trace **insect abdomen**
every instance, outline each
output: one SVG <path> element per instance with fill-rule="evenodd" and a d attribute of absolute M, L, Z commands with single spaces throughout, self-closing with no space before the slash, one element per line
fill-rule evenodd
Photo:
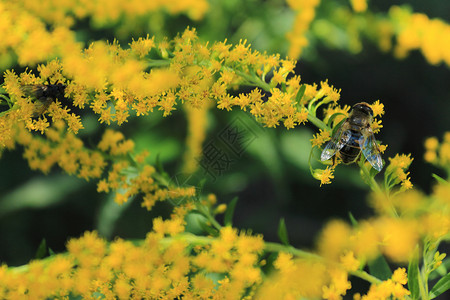
<path fill-rule="evenodd" d="M 361 151 L 358 141 L 361 137 L 361 133 L 357 131 L 352 130 L 352 132 L 351 136 L 349 140 L 345 145 L 339 152 L 340 157 L 342 160 L 342 162 L 346 164 L 354 162 L 358 157 Z"/>

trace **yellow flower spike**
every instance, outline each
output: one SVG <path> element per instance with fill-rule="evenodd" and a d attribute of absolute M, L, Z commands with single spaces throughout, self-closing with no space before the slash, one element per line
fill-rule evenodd
<path fill-rule="evenodd" d="M 221 204 L 219 205 L 218 205 L 214 211 L 214 214 L 221 214 L 225 212 L 227 208 L 227 205 L 225 204 Z"/>
<path fill-rule="evenodd" d="M 380 153 L 384 153 L 386 150 L 388 146 L 389 145 L 379 145 L 379 149 Z"/>
<path fill-rule="evenodd" d="M 393 168 L 400 168 L 404 170 L 405 170 L 409 167 L 413 160 L 413 158 L 411 158 L 411 154 L 405 155 L 407 154 L 395 154 L 397 155 L 393 158 L 389 158 L 390 163 L 389 167 L 392 169 Z"/>
<path fill-rule="evenodd" d="M 333 171 L 334 173 L 334 167 L 330 167 L 328 166 L 325 170 L 321 169 L 315 169 L 313 172 L 313 177 L 318 180 L 320 180 L 320 186 L 322 186 L 324 184 L 330 184 L 332 179 L 334 178 Z"/>
<path fill-rule="evenodd" d="M 442 263 L 443 259 L 446 257 L 446 253 L 439 253 L 439 251 L 435 251 L 437 252 L 434 255 L 434 262 L 432 268 L 432 270 L 434 270 L 438 268 Z"/>
<path fill-rule="evenodd" d="M 450 185 L 446 184 L 438 183 L 433 187 L 433 192 L 432 194 L 435 199 L 439 202 L 445 205 L 450 205 Z"/>
<path fill-rule="evenodd" d="M 406 178 L 408 179 L 403 180 L 401 184 L 402 190 L 408 190 L 413 188 L 413 184 L 411 183 L 410 178 Z"/>
<path fill-rule="evenodd" d="M 345 222 L 341 220 L 333 220 L 328 222 L 322 230 L 317 240 L 317 248 L 320 255 L 327 259 L 334 261 L 338 261 L 338 260 L 346 249 L 349 247 L 349 241 L 351 234 L 352 230 L 350 226 Z"/>
<path fill-rule="evenodd" d="M 424 145 L 426 150 L 436 150 L 438 148 L 439 144 L 439 142 L 437 138 L 435 137 L 431 137 L 426 139 Z"/>
<path fill-rule="evenodd" d="M 419 240 L 418 223 L 416 220 L 396 219 L 386 217 L 377 219 L 374 223 L 376 229 L 383 241 L 382 250 L 389 258 L 396 262 L 407 262 L 409 257 L 413 252 Z"/>
<path fill-rule="evenodd" d="M 359 268 L 360 264 L 360 263 L 355 257 L 353 252 L 352 251 L 348 251 L 347 253 L 341 256 L 340 261 L 343 266 L 344 266 L 345 270 L 350 271 L 355 271 Z"/>
<path fill-rule="evenodd" d="M 154 46 L 155 46 L 154 37 L 150 38 L 148 34 L 144 40 L 141 36 L 136 42 L 133 38 L 132 43 L 129 44 L 130 46 L 131 51 L 140 58 L 142 58 L 147 55 Z"/>
<path fill-rule="evenodd" d="M 408 282 L 406 270 L 405 268 L 397 268 L 394 272 L 392 276 L 392 281 L 404 285 Z"/>
<path fill-rule="evenodd" d="M 381 116 L 385 113 L 384 110 L 384 104 L 380 103 L 380 100 L 378 100 L 376 101 L 370 105 L 372 109 L 374 117 Z"/>
<path fill-rule="evenodd" d="M 305 88 L 306 87 L 304 95 L 302 99 L 301 104 L 306 105 L 311 99 L 315 98 L 318 92 L 317 89 L 317 84 L 313 83 L 315 84 L 309 85 L 311 84 L 305 84 Z"/>
<path fill-rule="evenodd" d="M 365 12 L 367 9 L 367 0 L 350 0 L 351 5 L 353 10 L 358 13 L 363 12 Z"/>
<path fill-rule="evenodd" d="M 321 88 L 316 96 L 316 98 L 320 98 L 324 96 L 325 97 L 323 101 L 325 103 L 334 102 L 334 104 L 336 104 L 340 97 L 340 89 L 338 90 L 333 87 L 333 86 L 328 84 L 328 79 L 325 81 L 320 82 L 321 86 Z"/>
<path fill-rule="evenodd" d="M 429 163 L 436 163 L 437 161 L 437 153 L 434 151 L 426 151 L 424 155 L 424 160 Z"/>
<path fill-rule="evenodd" d="M 327 141 L 331 139 L 330 133 L 328 130 L 324 130 L 320 129 L 318 133 L 313 136 L 313 139 L 310 140 L 312 145 L 312 147 L 320 146 L 326 142 Z"/>
<path fill-rule="evenodd" d="M 370 260 L 375 259 L 379 254 L 380 236 L 377 230 L 372 223 L 368 221 L 364 221 L 359 223 L 358 227 L 353 232 L 349 239 L 350 246 L 349 247 L 355 254 L 359 258 Z"/>
<path fill-rule="evenodd" d="M 374 119 L 372 123 L 371 122 L 371 127 L 373 131 L 375 134 L 380 132 L 381 128 L 383 128 L 382 121 L 380 120 Z"/>
<path fill-rule="evenodd" d="M 440 148 L 439 151 L 440 164 L 443 166 L 447 166 L 450 165 L 450 142 L 444 142 L 446 143 L 442 143 Z"/>
<path fill-rule="evenodd" d="M 448 131 L 444 133 L 443 139 L 446 143 L 450 143 L 450 131 Z"/>
<path fill-rule="evenodd" d="M 308 41 L 305 36 L 310 24 L 314 18 L 315 14 L 315 9 L 319 4 L 321 0 L 303 1 L 296 1 L 291 0 L 287 1 L 289 7 L 294 10 L 296 14 L 292 31 L 287 33 L 286 36 L 290 43 L 290 47 L 287 55 L 291 58 L 298 58 L 301 54 L 304 47 L 308 45 Z"/>

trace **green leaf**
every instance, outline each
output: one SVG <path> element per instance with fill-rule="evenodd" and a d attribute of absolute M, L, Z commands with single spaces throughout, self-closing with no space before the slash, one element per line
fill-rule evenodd
<path fill-rule="evenodd" d="M 56 204 L 60 204 L 68 200 L 67 195 L 76 191 L 86 185 L 81 179 L 74 178 L 67 175 L 50 175 L 46 177 L 36 176 L 17 187 L 7 194 L 2 194 L 0 204 L 0 218 L 18 211 L 26 209 L 36 209 L 49 207 Z"/>
<path fill-rule="evenodd" d="M 432 176 L 432 177 L 436 179 L 439 183 L 447 185 L 450 183 L 441 177 L 433 173 Z"/>
<path fill-rule="evenodd" d="M 235 208 L 236 205 L 238 200 L 238 197 L 234 197 L 227 206 L 227 208 L 224 215 L 224 222 L 225 226 L 231 226 Z"/>
<path fill-rule="evenodd" d="M 327 123 L 327 125 L 331 127 L 331 125 L 334 120 L 337 116 L 341 115 L 345 116 L 345 114 L 338 112 L 339 113 L 334 113 L 329 119 Z M 348 118 L 344 118 L 344 122 L 346 119 Z"/>
<path fill-rule="evenodd" d="M 37 259 L 41 259 L 47 256 L 47 249 L 46 240 L 44 239 L 43 238 L 36 252 L 35 257 Z"/>
<path fill-rule="evenodd" d="M 302 85 L 301 85 L 298 92 L 296 96 L 296 103 L 299 104 L 303 97 L 306 89 L 306 85 L 304 84 Z"/>
<path fill-rule="evenodd" d="M 430 292 L 430 299 L 432 299 L 440 295 L 449 289 L 450 289 L 450 273 L 448 273 L 448 274 L 441 278 L 433 287 Z"/>
<path fill-rule="evenodd" d="M 380 279 L 381 280 L 385 280 L 389 279 L 392 275 L 392 272 L 384 256 L 380 255 L 374 260 L 368 262 L 368 263 L 370 274 Z"/>
<path fill-rule="evenodd" d="M 279 237 L 281 242 L 285 245 L 289 245 L 289 243 L 287 229 L 286 227 L 284 218 L 281 218 L 279 223 L 278 230 L 278 237 Z"/>
<path fill-rule="evenodd" d="M 332 131 L 332 135 L 331 136 L 333 137 L 338 129 L 339 129 L 346 120 L 347 119 L 344 119 L 336 125 L 333 129 Z"/>
<path fill-rule="evenodd" d="M 282 133 L 280 137 L 280 148 L 285 158 L 291 163 L 297 167 L 302 169 L 307 170 L 309 166 L 309 158 L 307 154 L 311 148 L 311 144 L 310 140 L 312 135 L 312 131 L 306 128 L 300 128 L 299 130 L 291 131 L 286 131 Z"/>
<path fill-rule="evenodd" d="M 419 268 L 418 249 L 416 248 L 414 252 L 414 254 L 409 263 L 408 270 L 408 288 L 411 293 L 411 299 L 418 299 L 420 298 L 419 277 L 420 276 L 419 272 Z"/>
<path fill-rule="evenodd" d="M 203 190 L 204 187 L 207 181 L 207 179 L 206 178 L 202 178 L 199 182 L 197 186 L 196 187 L 196 191 L 197 189 L 199 196 Z"/>
<path fill-rule="evenodd" d="M 358 225 L 358 221 L 356 220 L 351 212 L 347 213 L 349 214 L 349 218 L 353 226 L 353 227 L 357 227 Z"/>
<path fill-rule="evenodd" d="M 165 173 L 164 172 L 163 166 L 160 158 L 160 154 L 159 152 L 156 156 L 156 163 L 155 161 L 156 170 L 161 174 Z"/>
<path fill-rule="evenodd" d="M 206 219 L 205 218 L 205 222 L 200 222 L 200 226 L 204 231 L 212 236 L 218 236 L 218 231 L 210 225 L 208 223 L 210 222 Z"/>

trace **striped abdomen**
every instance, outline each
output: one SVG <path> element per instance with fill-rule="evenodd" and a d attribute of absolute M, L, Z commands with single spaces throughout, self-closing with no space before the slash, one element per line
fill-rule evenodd
<path fill-rule="evenodd" d="M 354 162 L 358 157 L 361 151 L 360 146 L 358 142 L 362 135 L 360 131 L 350 130 L 351 134 L 350 138 L 343 148 L 339 151 L 339 155 L 343 162 L 344 163 L 346 164 Z"/>

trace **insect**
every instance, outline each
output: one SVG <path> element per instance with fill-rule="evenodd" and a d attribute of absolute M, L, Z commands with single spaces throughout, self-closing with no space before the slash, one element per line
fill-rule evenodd
<path fill-rule="evenodd" d="M 65 91 L 66 85 L 60 83 L 55 84 L 49 84 L 45 85 L 41 84 L 31 85 L 23 85 L 21 88 L 24 93 L 26 97 L 29 97 L 34 100 L 35 108 L 33 113 L 33 117 L 37 117 L 43 114 L 53 102 L 57 99 L 65 99 Z"/>
<path fill-rule="evenodd" d="M 349 164 L 354 162 L 361 156 L 361 152 L 374 169 L 380 172 L 383 167 L 383 162 L 379 150 L 378 145 L 374 137 L 371 127 L 373 116 L 373 112 L 369 104 L 362 102 L 354 105 L 348 118 L 337 129 L 331 140 L 326 145 L 321 154 L 321 160 L 323 161 L 328 160 L 335 155 L 341 159 L 344 164 Z"/>

